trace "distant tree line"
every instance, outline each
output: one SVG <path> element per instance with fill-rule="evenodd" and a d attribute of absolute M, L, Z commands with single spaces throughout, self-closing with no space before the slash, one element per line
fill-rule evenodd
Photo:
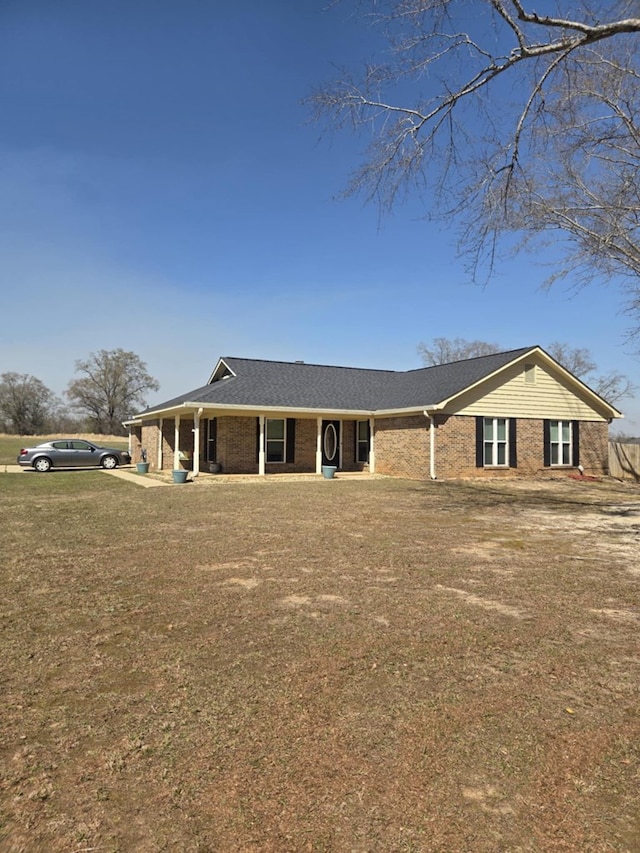
<path fill-rule="evenodd" d="M 33 375 L 8 372 L 0 374 L 0 431 L 13 434 L 28 435 L 58 432 L 87 432 L 116 435 L 126 433 L 121 423 L 146 405 L 146 393 L 159 390 L 159 383 L 148 373 L 146 364 L 134 353 L 120 349 L 92 352 L 87 359 L 76 361 L 76 375 L 69 383 L 63 398 L 58 397 L 39 379 Z"/>

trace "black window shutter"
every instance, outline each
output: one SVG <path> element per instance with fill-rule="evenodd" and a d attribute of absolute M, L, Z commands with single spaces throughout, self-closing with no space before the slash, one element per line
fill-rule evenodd
<path fill-rule="evenodd" d="M 546 418 L 543 422 L 543 429 L 544 457 L 543 461 L 544 467 L 549 467 L 551 464 L 551 451 L 550 428 L 550 421 Z"/>
<path fill-rule="evenodd" d="M 580 436 L 579 421 L 572 421 L 572 466 L 577 467 L 580 463 L 580 449 L 579 442 Z"/>
<path fill-rule="evenodd" d="M 484 418 L 480 416 L 476 416 L 476 467 L 480 468 L 484 467 L 484 448 L 483 444 L 484 430 Z"/>
<path fill-rule="evenodd" d="M 287 418 L 286 423 L 286 462 L 291 463 L 295 462 L 295 432 L 296 420 L 293 418 Z"/>
<path fill-rule="evenodd" d="M 213 418 L 209 420 L 208 429 L 209 443 L 207 449 L 207 458 L 210 451 L 213 451 L 213 456 L 216 458 L 210 459 L 208 457 L 208 461 L 215 462 L 217 461 L 217 418 Z"/>
<path fill-rule="evenodd" d="M 512 417 L 509 421 L 509 466 L 512 468 L 517 468 L 517 440 L 516 419 Z"/>
<path fill-rule="evenodd" d="M 260 417 L 256 417 L 256 463 L 260 462 L 259 461 L 260 441 Z"/>

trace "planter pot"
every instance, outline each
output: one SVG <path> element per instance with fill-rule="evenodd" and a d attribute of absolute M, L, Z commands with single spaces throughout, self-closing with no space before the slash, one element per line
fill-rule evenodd
<path fill-rule="evenodd" d="M 143 474 L 147 474 L 149 470 L 149 465 L 151 464 L 147 462 L 140 462 L 136 464 L 137 470 L 138 473 Z"/>
<path fill-rule="evenodd" d="M 217 474 L 221 473 L 222 469 L 221 463 L 217 462 L 209 462 L 208 465 L 209 472 L 213 474 Z"/>
<path fill-rule="evenodd" d="M 322 474 L 325 479 L 330 479 L 334 478 L 334 476 L 337 470 L 337 466 L 322 466 Z"/>
<path fill-rule="evenodd" d="M 176 484 L 182 484 L 186 483 L 188 474 L 189 472 L 186 470 L 173 470 L 172 475 L 173 473 L 173 482 Z"/>

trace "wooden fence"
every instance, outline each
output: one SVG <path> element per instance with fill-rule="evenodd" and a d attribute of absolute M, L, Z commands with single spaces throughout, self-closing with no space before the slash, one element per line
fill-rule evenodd
<path fill-rule="evenodd" d="M 630 479 L 640 482 L 640 443 L 632 443 L 609 441 L 609 472 L 611 476 L 621 479 Z"/>

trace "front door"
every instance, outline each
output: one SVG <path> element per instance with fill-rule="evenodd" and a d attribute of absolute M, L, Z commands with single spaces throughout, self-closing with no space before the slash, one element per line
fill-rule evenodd
<path fill-rule="evenodd" d="M 338 420 L 323 420 L 322 425 L 322 465 L 326 465 L 339 467 L 340 461 L 340 442 L 341 422 Z"/>

